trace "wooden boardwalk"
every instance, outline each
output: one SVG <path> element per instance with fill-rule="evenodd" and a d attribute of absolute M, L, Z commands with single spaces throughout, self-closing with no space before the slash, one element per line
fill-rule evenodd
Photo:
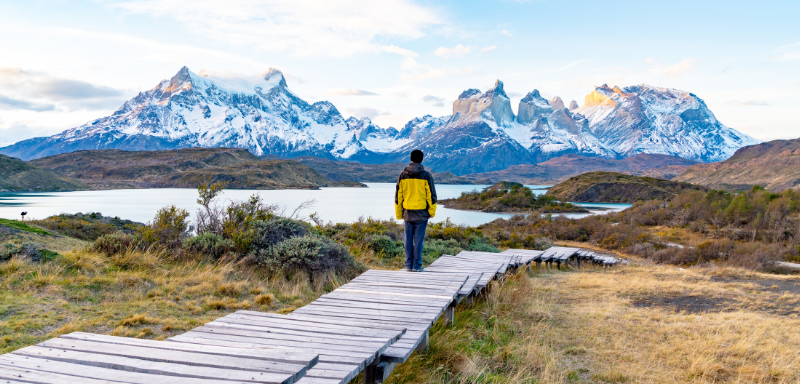
<path fill-rule="evenodd" d="M 396 366 L 406 361 L 415 351 L 427 349 L 431 326 L 442 316 L 446 324 L 452 324 L 455 306 L 463 300 L 470 302 L 486 288 L 491 280 L 503 277 L 507 272 L 536 262 L 537 266 L 570 265 L 580 268 L 581 263 L 608 266 L 617 264 L 620 259 L 577 248 L 554 247 L 544 251 L 510 249 L 501 253 L 473 252 L 465 251 L 455 255 L 443 255 L 421 273 L 398 271 L 369 270 L 348 283 L 287 315 L 241 310 L 164 341 L 117 337 L 75 332 L 0 356 L 0 383 L 221 383 L 344 384 L 363 373 L 363 384 L 383 382 Z"/>

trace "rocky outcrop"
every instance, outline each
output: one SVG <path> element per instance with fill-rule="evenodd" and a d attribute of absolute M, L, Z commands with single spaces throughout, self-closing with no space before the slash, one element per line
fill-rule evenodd
<path fill-rule="evenodd" d="M 556 110 L 561 110 L 565 109 L 565 106 L 561 98 L 557 96 L 555 96 L 550 100 L 549 104 Z"/>
<path fill-rule="evenodd" d="M 579 106 L 575 100 L 570 101 L 569 110 L 574 110 L 578 108 L 579 108 Z"/>

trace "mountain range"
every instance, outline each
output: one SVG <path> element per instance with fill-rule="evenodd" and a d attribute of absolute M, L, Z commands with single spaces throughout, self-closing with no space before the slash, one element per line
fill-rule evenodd
<path fill-rule="evenodd" d="M 567 109 L 559 97 L 545 100 L 536 89 L 530 92 L 520 101 L 515 115 L 501 80 L 484 93 L 475 88 L 462 92 L 454 102 L 452 115 L 437 117 L 428 115 L 413 119 L 400 129 L 379 127 L 367 118 L 345 118 L 332 103 L 325 101 L 309 104 L 290 90 L 282 73 L 274 68 L 256 78 L 232 79 L 197 75 L 184 66 L 176 75 L 127 101 L 114 113 L 53 136 L 29 139 L 1 149 L 0 153 L 26 160 L 85 149 L 159 150 L 193 147 L 231 147 L 247 149 L 256 156 L 275 155 L 282 157 L 311 156 L 376 164 L 406 162 L 409 151 L 418 147 L 426 153 L 425 164 L 442 172 L 448 171 L 460 175 L 502 170 L 514 165 L 537 163 L 569 153 L 609 159 L 620 159 L 643 153 L 670 155 L 701 162 L 725 160 L 740 147 L 759 142 L 720 123 L 702 100 L 692 93 L 644 85 L 621 88 L 604 86 L 597 87 L 587 96 L 581 108 L 573 101 Z"/>

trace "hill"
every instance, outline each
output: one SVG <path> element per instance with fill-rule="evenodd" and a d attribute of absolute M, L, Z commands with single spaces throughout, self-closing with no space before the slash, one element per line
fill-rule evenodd
<path fill-rule="evenodd" d="M 0 155 L 0 192 L 43 192 L 66 191 L 86 190 L 90 188 L 79 181 L 58 174 L 50 170 L 40 168 L 16 158 Z"/>
<path fill-rule="evenodd" d="M 703 185 L 711 188 L 733 190 L 749 189 L 754 185 L 760 185 L 774 192 L 778 192 L 797 187 L 800 183 L 800 138 L 791 140 L 776 140 L 739 149 L 732 157 L 725 161 L 708 164 L 699 164 L 689 167 L 674 180 Z"/>
<path fill-rule="evenodd" d="M 195 188 L 201 183 L 223 181 L 232 189 L 262 189 L 317 188 L 327 186 L 364 186 L 358 183 L 348 182 L 332 182 L 309 167 L 291 160 L 261 160 L 244 149 L 224 148 L 189 148 L 175 150 L 153 151 L 87 150 L 51 156 L 31 161 L 34 165 L 64 174 L 80 180 L 96 189 L 139 188 Z"/>
<path fill-rule="evenodd" d="M 605 171 L 626 173 L 638 176 L 645 176 L 669 179 L 679 174 L 687 167 L 698 162 L 668 155 L 654 154 L 641 154 L 623 159 L 609 159 L 573 154 L 568 154 L 537 164 L 524 164 L 512 166 L 504 170 L 491 172 L 471 174 L 462 177 L 473 181 L 486 180 L 490 182 L 497 182 L 503 180 L 510 180 L 526 184 L 555 184 L 568 178 L 585 172 L 596 171 Z"/>
<path fill-rule="evenodd" d="M 549 196 L 535 196 L 530 189 L 518 183 L 503 181 L 485 188 L 481 191 L 463 192 L 458 198 L 440 200 L 439 203 L 447 208 L 465 210 L 473 210 L 485 212 L 513 213 L 538 211 L 544 213 L 581 213 L 589 211 L 579 206 L 568 203 L 559 202 Z"/>
<path fill-rule="evenodd" d="M 691 184 L 647 177 L 641 177 L 611 172 L 589 172 L 571 178 L 549 189 L 546 195 L 565 201 L 624 203 L 632 203 L 642 200 L 662 199 L 671 197 L 685 190 L 706 190 L 703 187 Z"/>
<path fill-rule="evenodd" d="M 310 156 L 306 156 L 291 159 L 312 168 L 330 180 L 335 181 L 367 182 L 384 183 L 392 183 L 396 182 L 399 175 L 408 164 L 402 163 L 376 164 L 368 164 L 346 161 L 338 161 Z M 450 172 L 446 172 L 436 173 L 434 170 L 428 169 L 432 174 L 436 183 L 443 184 L 475 184 L 480 182 L 477 180 L 472 180 L 458 176 Z"/>

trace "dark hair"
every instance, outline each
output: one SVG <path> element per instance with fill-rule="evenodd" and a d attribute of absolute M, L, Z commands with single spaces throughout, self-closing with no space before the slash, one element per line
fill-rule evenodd
<path fill-rule="evenodd" d="M 421 163 L 423 160 L 424 155 L 422 151 L 418 149 L 411 151 L 410 157 L 411 161 L 415 163 Z"/>

